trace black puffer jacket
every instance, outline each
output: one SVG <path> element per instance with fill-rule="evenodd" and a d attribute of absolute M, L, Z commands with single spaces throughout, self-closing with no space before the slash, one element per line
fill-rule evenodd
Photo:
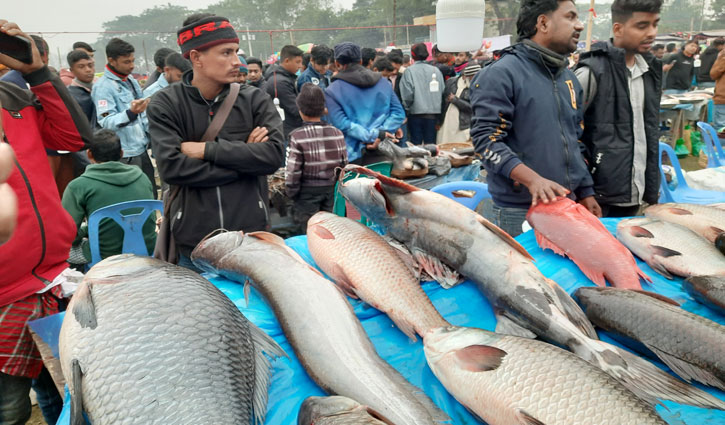
<path fill-rule="evenodd" d="M 246 232 L 266 229 L 269 225 L 267 176 L 282 166 L 284 161 L 284 150 L 281 120 L 270 98 L 259 89 L 243 84 L 231 112 L 214 143 L 207 143 L 203 160 L 193 159 L 181 153 L 180 144 L 186 141 L 200 141 L 212 118 L 229 92 L 228 86 L 212 101 L 205 100 L 198 89 L 190 84 L 193 70 L 184 74 L 181 84 L 173 84 L 154 95 L 148 107 L 149 131 L 161 179 L 170 185 L 182 187 L 179 194 L 170 205 L 170 227 L 182 254 L 188 255 L 201 239 L 215 229 L 223 228 L 232 231 L 242 230 Z M 249 134 L 257 125 L 269 129 L 269 141 L 261 143 L 246 144 Z"/>
<path fill-rule="evenodd" d="M 278 97 L 280 106 L 284 111 L 285 119 L 283 124 L 285 141 L 287 140 L 290 132 L 302 126 L 303 122 L 296 104 L 296 99 L 298 92 L 296 82 L 297 77 L 279 65 L 274 65 L 271 69 L 270 73 L 266 80 L 263 90 L 273 99 Z"/>
<path fill-rule="evenodd" d="M 624 50 L 613 46 L 610 42 L 595 43 L 590 52 L 582 54 L 578 67 L 589 67 L 597 83 L 597 95 L 591 102 L 584 116 L 584 132 L 581 139 L 585 147 L 585 156 L 592 174 L 597 201 L 602 204 L 630 203 L 632 199 L 632 171 L 634 156 L 634 141 L 633 116 L 628 85 Z M 662 75 L 662 63 L 650 53 L 643 56 L 650 69 L 643 75 L 645 96 L 644 115 L 647 152 L 643 201 L 651 204 L 657 204 L 660 180 L 658 160 L 659 118 L 659 109 Z"/>

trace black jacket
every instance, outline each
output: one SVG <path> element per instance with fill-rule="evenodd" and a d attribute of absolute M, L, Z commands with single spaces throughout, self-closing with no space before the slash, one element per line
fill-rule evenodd
<path fill-rule="evenodd" d="M 697 75 L 697 80 L 698 84 L 702 83 L 711 82 L 715 82 L 710 76 L 710 71 L 716 60 L 719 52 L 714 46 L 710 46 L 700 55 L 700 59 L 701 63 Z"/>
<path fill-rule="evenodd" d="M 199 141 L 209 125 L 212 116 L 220 107 L 229 90 L 228 86 L 212 101 L 205 100 L 198 89 L 190 84 L 193 71 L 187 71 L 180 84 L 173 84 L 154 95 L 148 107 L 149 131 L 161 179 L 170 185 L 182 187 L 178 196 L 170 205 L 170 228 L 183 255 L 187 255 L 203 237 L 215 229 L 222 228 L 232 231 L 242 230 L 246 232 L 266 229 L 269 225 L 267 176 L 281 167 L 284 161 L 284 149 L 281 120 L 270 98 L 258 89 L 243 84 L 233 108 L 215 142 L 207 143 L 203 160 L 193 159 L 181 153 L 180 144 L 186 141 Z M 247 145 L 246 140 L 254 127 L 263 126 L 269 130 L 269 141 Z"/>
<path fill-rule="evenodd" d="M 86 88 L 73 85 L 67 87 L 69 92 L 79 105 L 89 121 L 92 130 L 99 128 L 97 120 L 95 105 L 91 97 L 91 93 Z"/>
<path fill-rule="evenodd" d="M 461 77 L 457 76 L 446 81 L 443 96 L 442 118 L 444 118 L 448 108 L 451 103 L 455 105 L 459 111 L 459 130 L 469 129 L 471 125 L 471 120 L 472 110 L 470 100 L 470 88 L 465 88 L 462 92 L 460 97 L 455 97 L 452 102 L 448 102 L 447 98 L 451 94 L 456 95 L 458 88 L 458 82 Z"/>
<path fill-rule="evenodd" d="M 578 67 L 588 66 L 597 82 L 597 94 L 590 104 L 584 116 L 584 132 L 581 139 L 585 147 L 584 151 L 590 170 L 593 174 L 594 186 L 597 202 L 604 204 L 630 203 L 632 199 L 632 171 L 634 156 L 634 142 L 633 115 L 630 101 L 624 50 L 613 46 L 610 42 L 595 43 L 591 51 L 582 54 Z M 662 63 L 648 52 L 643 56 L 650 69 L 643 75 L 645 96 L 644 116 L 647 145 L 647 154 L 643 200 L 651 205 L 657 203 L 660 181 L 658 161 L 658 147 L 659 131 L 658 120 L 662 75 Z"/>
<path fill-rule="evenodd" d="M 284 110 L 285 118 L 283 127 L 285 140 L 287 140 L 290 132 L 299 127 L 301 127 L 303 122 L 296 104 L 296 99 L 298 92 L 296 84 L 296 75 L 289 72 L 279 65 L 274 65 L 271 70 L 269 75 L 263 88 L 272 99 L 278 98 L 280 107 Z"/>
<path fill-rule="evenodd" d="M 501 58 L 482 69 L 473 80 L 471 86 L 471 103 L 473 110 L 471 133 L 476 151 L 483 156 L 482 164 L 488 172 L 487 181 L 494 202 L 500 207 L 530 208 L 531 196 L 527 188 L 510 178 L 511 171 L 522 162 L 543 177 L 558 183 L 571 191 L 571 198 L 582 199 L 593 195 L 592 180 L 580 151 L 578 140 L 581 133 L 581 101 L 582 91 L 576 76 L 564 66 L 555 67 L 546 61 L 540 52 L 522 42 L 501 51 Z"/>

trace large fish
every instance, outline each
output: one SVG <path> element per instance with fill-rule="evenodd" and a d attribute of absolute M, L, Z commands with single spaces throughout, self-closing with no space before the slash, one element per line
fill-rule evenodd
<path fill-rule="evenodd" d="M 719 401 L 705 392 L 678 380 L 645 360 L 617 347 L 598 340 L 593 327 L 575 301 L 558 285 L 541 274 L 524 248 L 506 233 L 473 211 L 444 196 L 412 186 L 406 183 L 355 165 L 348 165 L 345 170 L 376 177 L 352 179 L 339 186 L 342 193 L 365 217 L 384 227 L 389 235 L 402 242 L 412 251 L 420 252 L 419 258 L 432 258 L 423 265 L 441 261 L 476 283 L 492 305 L 497 319 L 496 332 L 531 337 L 537 335 L 549 341 L 568 347 L 578 355 L 618 379 L 641 397 L 653 401 L 656 397 L 706 407 L 718 405 Z"/>
<path fill-rule="evenodd" d="M 411 271 L 398 254 L 381 236 L 358 222 L 326 212 L 316 213 L 309 221 L 307 231 L 309 250 L 318 266 L 340 286 L 349 295 L 363 300 L 374 307 L 386 313 L 400 329 L 410 338 L 415 340 L 415 334 L 422 336 L 429 329 L 444 326 L 448 324 L 434 307 Z"/>
<path fill-rule="evenodd" d="M 606 373 L 571 353 L 541 341 L 492 333 L 481 329 L 452 327 L 434 329 L 424 337 L 424 349 L 427 361 L 432 371 L 456 399 L 490 425 L 528 424 L 565 425 L 571 424 L 632 425 L 665 424 L 652 407 Z"/>
<path fill-rule="evenodd" d="M 263 353 L 274 357 L 285 354 L 273 340 L 247 320 L 227 297 L 203 277 L 184 268 L 150 258 L 125 254 L 107 258 L 92 267 L 70 302 L 61 330 L 59 344 L 62 369 L 71 394 L 71 424 L 84 424 L 82 409 L 94 424 L 238 424 L 265 423 L 270 362 Z"/>
<path fill-rule="evenodd" d="M 306 398 L 299 409 L 297 425 L 393 425 L 377 413 L 353 400 L 346 397 L 339 396 L 317 397 L 312 397 Z"/>
<path fill-rule="evenodd" d="M 686 279 L 683 283 L 683 288 L 699 302 L 713 310 L 725 316 L 725 277 L 721 276 L 694 276 Z"/>
<path fill-rule="evenodd" d="M 369 406 L 397 425 L 431 424 L 449 419 L 422 391 L 411 384 L 379 356 L 342 291 L 305 262 L 277 236 L 262 231 L 245 235 L 240 232 L 228 232 L 204 240 L 192 251 L 192 260 L 199 266 L 234 280 L 245 282 L 247 278 L 267 299 L 298 358 L 310 377 L 329 394 L 346 396 Z"/>
<path fill-rule="evenodd" d="M 531 207 L 526 217 L 528 221 L 534 229 L 537 242 L 542 249 L 550 249 L 559 255 L 569 257 L 589 279 L 599 286 L 606 286 L 605 279 L 613 286 L 629 289 L 641 289 L 640 278 L 652 282 L 638 267 L 633 256 L 604 226 L 601 221 L 583 206 L 567 198 L 557 198 L 554 202 L 540 203 Z"/>
<path fill-rule="evenodd" d="M 708 319 L 681 309 L 677 303 L 661 295 L 642 291 L 626 291 L 613 288 L 604 288 L 582 287 L 577 290 L 576 295 L 585 309 L 588 317 L 599 327 L 625 336 L 641 343 L 681 377 L 689 381 L 693 380 L 725 390 L 725 327 Z M 720 402 L 720 408 L 725 410 L 725 402 Z"/>
<path fill-rule="evenodd" d="M 655 218 L 681 225 L 688 228 L 713 243 L 725 255 L 725 208 L 721 205 L 714 205 L 712 206 L 680 203 L 666 203 L 650 206 L 644 212 L 646 216 Z"/>
<path fill-rule="evenodd" d="M 672 274 L 685 277 L 701 275 L 720 275 L 725 276 L 725 257 L 709 242 L 688 228 L 679 225 L 654 218 L 644 217 L 621 220 L 617 226 L 617 238 L 635 254 L 643 260 L 653 269 L 665 277 L 672 279 Z"/>

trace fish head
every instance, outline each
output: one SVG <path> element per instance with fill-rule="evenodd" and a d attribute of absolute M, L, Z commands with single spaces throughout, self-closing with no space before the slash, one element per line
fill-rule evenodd
<path fill-rule="evenodd" d="M 332 417 L 336 417 L 358 411 L 366 411 L 373 418 L 379 419 L 385 423 L 390 423 L 380 415 L 363 405 L 349 398 L 341 396 L 333 396 L 323 397 L 311 396 L 304 400 L 299 411 L 297 425 L 312 425 L 321 418 Z"/>
<path fill-rule="evenodd" d="M 654 237 L 651 231 L 646 229 L 646 226 L 655 223 L 657 220 L 645 217 L 636 217 L 638 218 L 633 218 L 621 220 L 617 225 L 617 238 L 621 241 L 633 240 L 631 238 L 645 238 L 649 239 Z"/>
<path fill-rule="evenodd" d="M 84 280 L 93 283 L 113 283 L 123 281 L 125 277 L 142 275 L 146 272 L 168 264 L 152 257 L 140 256 L 133 254 L 121 254 L 109 257 L 101 261 L 92 267 L 85 276 Z"/>
<path fill-rule="evenodd" d="M 610 292 L 617 289 L 609 287 L 589 286 L 585 286 L 577 289 L 573 295 L 585 312 L 590 307 L 599 303 L 601 299 L 611 293 Z"/>
<path fill-rule="evenodd" d="M 379 180 L 368 178 L 358 178 L 347 181 L 338 187 L 343 197 L 355 206 L 361 213 L 364 216 L 377 221 L 386 217 L 392 214 L 392 207 L 383 187 Z"/>
<path fill-rule="evenodd" d="M 240 246 L 244 239 L 244 233 L 240 231 L 238 232 L 226 232 L 215 234 L 213 233 L 204 238 L 194 249 L 191 254 L 191 259 L 196 266 L 205 271 L 211 272 L 215 272 L 215 264 L 224 256 Z"/>

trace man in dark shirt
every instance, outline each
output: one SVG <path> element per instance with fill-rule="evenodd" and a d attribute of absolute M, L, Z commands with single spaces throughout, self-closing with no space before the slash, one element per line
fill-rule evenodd
<path fill-rule="evenodd" d="M 697 76 L 697 82 L 698 88 L 715 88 L 715 80 L 710 77 L 710 72 L 721 50 L 725 49 L 725 38 L 720 37 L 712 41 L 711 45 L 700 55 L 701 64 Z"/>
<path fill-rule="evenodd" d="M 78 49 L 71 52 L 67 55 L 67 60 L 70 70 L 74 77 L 74 79 L 68 87 L 69 91 L 81 108 L 88 119 L 92 129 L 96 129 L 97 125 L 97 121 L 95 105 L 91 97 L 91 92 L 93 83 L 95 64 L 93 59 L 84 50 Z"/>
<path fill-rule="evenodd" d="M 690 89 L 695 72 L 694 65 L 694 55 L 698 48 L 696 40 L 688 40 L 683 46 L 681 51 L 665 59 L 665 64 L 663 67 L 663 71 L 668 73 L 664 89 L 664 94 L 681 94 L 686 92 Z"/>

